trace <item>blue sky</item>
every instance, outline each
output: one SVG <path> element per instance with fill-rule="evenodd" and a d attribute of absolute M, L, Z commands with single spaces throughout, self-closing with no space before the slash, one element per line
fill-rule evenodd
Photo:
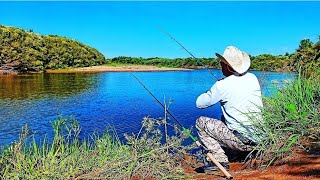
<path fill-rule="evenodd" d="M 151 57 L 188 57 L 189 55 L 184 51 L 167 36 L 162 33 L 157 27 L 163 28 L 173 36 L 197 57 L 213 57 L 215 52 L 223 53 L 226 46 L 233 45 L 252 55 L 268 53 L 277 55 L 295 51 L 300 40 L 306 38 L 316 41 L 320 32 L 320 2 L 0 2 L 0 24 L 28 29 L 40 34 L 52 34 L 64 36 L 80 41 L 97 49 L 108 58 L 118 56 Z"/>

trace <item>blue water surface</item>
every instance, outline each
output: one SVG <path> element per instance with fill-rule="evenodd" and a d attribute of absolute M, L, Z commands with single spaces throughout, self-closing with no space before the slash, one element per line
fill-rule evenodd
<path fill-rule="evenodd" d="M 0 78 L 0 86 L 1 90 L 0 99 L 0 146 L 7 145 L 12 142 L 17 140 L 22 127 L 27 124 L 36 137 L 40 138 L 44 138 L 46 134 L 50 138 L 53 134 L 53 130 L 50 122 L 54 121 L 58 116 L 74 116 L 80 123 L 82 131 L 81 136 L 86 137 L 94 132 L 101 134 L 105 131 L 108 126 L 113 126 L 121 139 L 124 133 L 137 132 L 141 125 L 141 120 L 147 116 L 155 118 L 164 117 L 164 110 L 133 77 L 129 72 L 106 72 L 108 73 L 88 74 L 34 74 L 22 75 L 11 77 L 4 76 Z M 189 71 L 149 72 L 136 72 L 135 74 L 156 97 L 162 102 L 165 100 L 173 100 L 169 110 L 186 128 L 195 124 L 195 120 L 200 116 L 207 116 L 215 118 L 220 118 L 221 114 L 220 105 L 216 105 L 206 109 L 197 109 L 195 105 L 196 98 L 202 93 L 209 89 L 217 80 L 205 70 L 191 70 Z M 291 80 L 295 75 L 283 73 L 252 71 L 258 77 L 262 87 L 264 96 L 269 96 L 275 89 L 275 87 L 281 87 L 283 83 Z M 212 70 L 217 77 L 224 77 L 219 70 Z"/>

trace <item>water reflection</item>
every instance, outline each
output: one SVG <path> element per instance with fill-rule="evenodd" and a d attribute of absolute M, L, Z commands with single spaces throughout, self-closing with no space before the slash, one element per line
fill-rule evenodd
<path fill-rule="evenodd" d="M 0 76 L 0 99 L 33 99 L 42 98 L 47 95 L 58 97 L 79 93 L 95 86 L 97 83 L 96 75 L 92 74 L 48 74 L 44 73 L 42 74 L 30 74 L 11 76 Z"/>

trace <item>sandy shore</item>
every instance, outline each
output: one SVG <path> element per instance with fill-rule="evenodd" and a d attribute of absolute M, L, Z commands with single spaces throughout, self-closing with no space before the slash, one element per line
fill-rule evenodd
<path fill-rule="evenodd" d="M 131 72 L 136 71 L 140 72 L 157 71 L 175 71 L 186 70 L 190 70 L 192 69 L 176 68 L 170 68 L 162 67 L 160 68 L 155 66 L 137 65 L 121 65 L 117 66 L 97 66 L 78 68 L 67 69 L 49 70 L 45 71 L 48 73 L 89 73 L 108 72 Z"/>

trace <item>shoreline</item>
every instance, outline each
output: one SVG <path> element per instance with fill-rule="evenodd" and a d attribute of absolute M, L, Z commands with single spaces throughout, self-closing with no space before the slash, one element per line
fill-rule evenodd
<path fill-rule="evenodd" d="M 91 73 L 110 72 L 150 72 L 169 71 L 187 71 L 192 70 L 194 69 L 178 68 L 174 68 L 160 67 L 145 65 L 127 65 L 111 66 L 102 65 L 98 66 L 84 67 L 78 68 L 62 69 L 58 69 L 54 70 L 52 69 L 46 70 L 46 73 Z"/>
<path fill-rule="evenodd" d="M 204 69 L 200 67 L 184 68 L 179 68 L 159 67 L 150 65 L 146 65 L 124 64 L 120 64 L 118 65 L 103 65 L 84 67 L 75 68 L 55 69 L 49 69 L 42 71 L 30 71 L 20 72 L 16 70 L 9 69 L 1 69 L 0 67 L 0 75 L 11 75 L 39 73 L 47 73 L 51 74 L 66 73 L 92 73 L 113 72 L 156 72 L 177 71 L 191 71 L 193 70 Z M 279 70 L 277 71 L 265 71 L 268 72 L 289 73 L 295 73 L 293 72 L 283 70 Z M 248 71 L 259 71 L 264 72 L 261 70 L 251 69 Z"/>
<path fill-rule="evenodd" d="M 83 67 L 75 68 L 55 69 L 49 69 L 42 71 L 32 71 L 20 72 L 16 70 L 1 70 L 0 68 L 0 75 L 14 75 L 23 74 L 28 73 L 26 74 L 35 73 L 47 73 L 51 74 L 66 73 L 92 73 L 113 72 L 152 72 L 179 71 L 190 71 L 195 69 L 187 68 L 177 68 L 159 67 L 147 65 L 118 65 L 114 66 L 110 65 L 100 65 L 98 66 Z"/>

